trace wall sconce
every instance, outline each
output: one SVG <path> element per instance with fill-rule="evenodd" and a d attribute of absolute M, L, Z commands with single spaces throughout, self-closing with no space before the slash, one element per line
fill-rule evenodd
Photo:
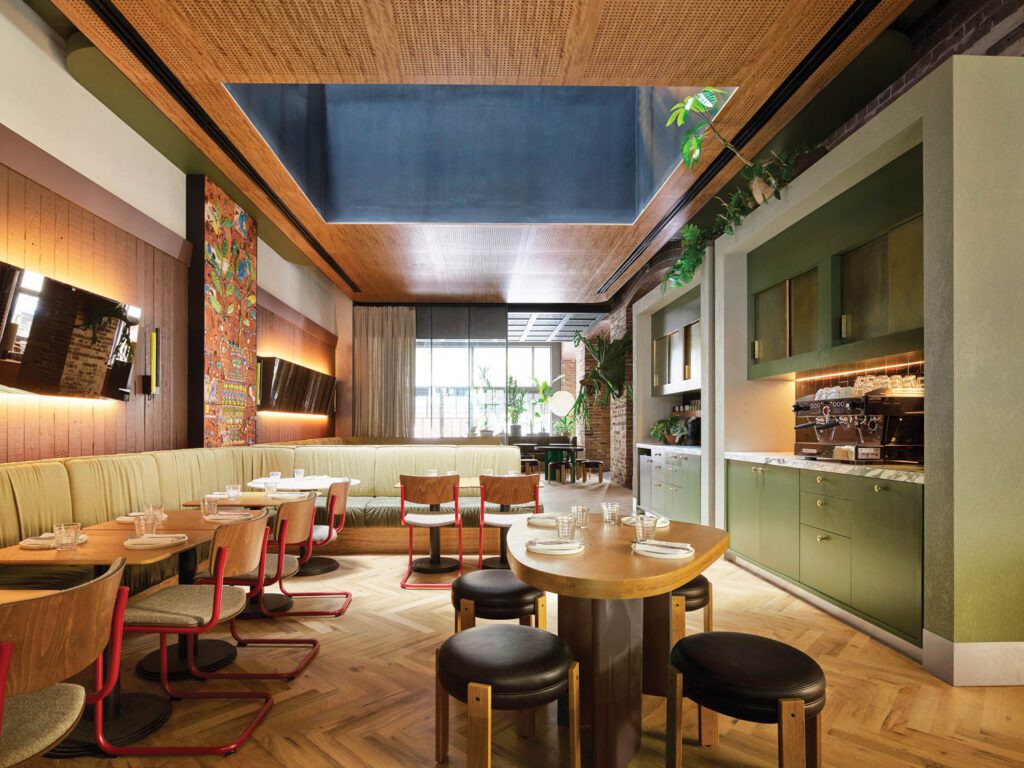
<path fill-rule="evenodd" d="M 149 360 L 148 373 L 144 374 L 142 378 L 143 395 L 152 396 L 160 393 L 160 333 L 159 329 L 155 329 L 150 333 L 149 340 Z"/>

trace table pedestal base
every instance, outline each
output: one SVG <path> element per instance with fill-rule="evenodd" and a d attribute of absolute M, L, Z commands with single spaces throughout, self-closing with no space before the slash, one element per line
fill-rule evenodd
<path fill-rule="evenodd" d="M 451 572 L 458 570 L 459 564 L 457 559 L 446 557 L 427 557 L 413 560 L 412 565 L 412 571 L 417 573 L 432 574 L 437 574 Z"/>
<path fill-rule="evenodd" d="M 158 730 L 171 716 L 171 704 L 165 697 L 143 693 L 121 693 L 119 711 L 104 716 L 104 737 L 116 746 L 126 746 L 139 741 Z M 88 707 L 85 714 L 70 736 L 45 755 L 51 758 L 69 758 L 85 756 L 102 756 L 106 754 L 97 745 L 94 738 L 95 725 L 92 716 L 92 708 Z"/>
<path fill-rule="evenodd" d="M 264 606 L 269 610 L 275 612 L 282 612 L 290 610 L 294 604 L 294 600 L 290 597 L 277 593 L 265 593 L 263 597 Z M 264 615 L 259 607 L 258 598 L 250 598 L 244 611 L 235 618 L 241 620 L 251 620 L 268 619 L 272 618 Z"/>
<path fill-rule="evenodd" d="M 307 562 L 302 564 L 296 574 L 299 577 L 319 575 L 331 572 L 336 570 L 340 567 L 338 561 L 332 558 L 324 556 L 316 556 L 310 558 Z"/>
<path fill-rule="evenodd" d="M 638 751 L 641 743 L 641 715 L 643 676 L 643 600 L 593 600 L 559 595 L 559 636 L 567 642 L 580 666 L 582 742 L 583 754 L 594 768 L 624 768 Z"/>
<path fill-rule="evenodd" d="M 214 672 L 233 662 L 237 655 L 235 644 L 220 640 L 196 639 L 196 667 L 205 672 Z M 168 646 L 168 680 L 194 679 L 188 667 L 184 647 L 180 641 L 176 644 Z M 136 668 L 136 674 L 143 680 L 160 681 L 160 651 L 156 650 L 142 658 Z"/>
<path fill-rule="evenodd" d="M 482 562 L 483 569 L 509 569 L 507 554 L 507 542 L 508 528 L 503 526 L 499 530 L 499 538 L 500 556 L 485 558 Z M 508 512 L 508 507 L 502 506 L 502 512 Z"/>

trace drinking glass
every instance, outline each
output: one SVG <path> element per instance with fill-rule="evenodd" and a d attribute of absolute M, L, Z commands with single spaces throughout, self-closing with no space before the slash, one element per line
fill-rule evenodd
<path fill-rule="evenodd" d="M 294 479 L 299 480 L 303 479 L 305 470 L 300 468 L 296 468 L 293 472 Z"/>
<path fill-rule="evenodd" d="M 636 541 L 641 542 L 655 538 L 657 526 L 657 517 L 645 513 L 635 515 L 635 523 Z"/>
<path fill-rule="evenodd" d="M 436 469 L 430 469 L 426 471 L 426 476 L 430 477 L 434 477 L 438 476 L 438 470 Z"/>
<path fill-rule="evenodd" d="M 277 492 L 278 486 L 278 482 L 275 480 L 269 480 L 264 483 L 265 494 L 271 495 Z"/>
<path fill-rule="evenodd" d="M 589 508 L 586 506 L 576 505 L 571 507 L 571 511 L 576 520 L 577 526 L 579 528 L 583 528 L 587 527 L 589 512 Z"/>
<path fill-rule="evenodd" d="M 140 537 L 147 534 L 156 534 L 159 521 L 158 516 L 152 513 L 143 513 L 145 514 L 133 516 L 134 527 L 136 536 Z"/>
<path fill-rule="evenodd" d="M 226 486 L 227 498 L 233 500 L 238 499 L 241 495 L 241 484 L 231 484 Z"/>
<path fill-rule="evenodd" d="M 577 524 L 576 517 L 572 514 L 559 516 L 555 518 L 557 535 L 559 540 L 568 541 L 575 539 Z"/>
<path fill-rule="evenodd" d="M 57 550 L 71 550 L 76 548 L 80 531 L 80 523 L 59 523 L 54 525 L 54 534 L 55 546 Z"/>
<path fill-rule="evenodd" d="M 219 506 L 217 497 L 207 495 L 201 501 L 202 516 L 214 515 L 218 512 Z"/>
<path fill-rule="evenodd" d="M 616 525 L 618 522 L 620 507 L 619 503 L 615 502 L 603 502 L 601 506 L 604 523 L 608 525 Z"/>
<path fill-rule="evenodd" d="M 158 520 L 161 520 L 165 518 L 164 509 L 163 505 L 159 504 L 145 504 L 143 507 L 143 514 L 152 515 Z"/>
<path fill-rule="evenodd" d="M 276 482 L 280 481 L 281 477 L 281 472 L 277 471 L 273 472 L 269 472 L 268 477 L 271 481 Z"/>

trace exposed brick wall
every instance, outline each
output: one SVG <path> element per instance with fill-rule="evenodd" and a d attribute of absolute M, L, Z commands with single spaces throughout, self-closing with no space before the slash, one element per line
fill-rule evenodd
<path fill-rule="evenodd" d="M 910 88 L 952 55 L 1024 55 L 1024 4 L 1019 0 L 942 0 L 910 30 L 914 64 L 859 112 L 836 131 L 824 144 L 830 150 L 869 121 L 892 101 Z"/>
<path fill-rule="evenodd" d="M 561 366 L 560 373 L 563 378 L 556 387 L 571 392 L 574 396 L 578 391 L 578 378 L 576 375 L 576 350 L 571 342 L 562 342 L 561 347 Z"/>

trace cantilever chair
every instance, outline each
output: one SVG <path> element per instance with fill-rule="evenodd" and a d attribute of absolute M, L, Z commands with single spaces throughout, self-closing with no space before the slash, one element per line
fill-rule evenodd
<path fill-rule="evenodd" d="M 90 694 L 80 685 L 63 682 L 95 662 L 98 679 L 102 677 L 102 655 L 111 637 L 111 628 L 123 618 L 129 589 L 120 586 L 125 562 L 123 558 L 113 564 L 105 574 L 82 585 L 52 594 L 0 605 L 0 729 L 0 767 L 14 766 L 50 750 L 68 736 L 79 722 L 86 706 L 108 695 L 114 684 Z M 112 654 L 115 661 L 120 651 L 119 642 Z"/>
<path fill-rule="evenodd" d="M 540 511 L 539 493 L 540 489 L 540 478 L 538 475 L 480 476 L 480 519 L 478 553 L 478 567 L 508 569 L 507 550 L 507 531 L 514 523 Z M 485 525 L 499 527 L 500 543 L 500 557 L 483 559 L 483 530 Z M 512 505 L 534 504 L 534 511 L 530 513 L 511 513 Z M 487 502 L 500 505 L 500 511 L 485 514 L 485 506 Z"/>
<path fill-rule="evenodd" d="M 244 610 L 247 600 L 247 591 L 224 581 L 256 571 L 261 578 L 268 534 L 267 523 L 268 515 L 266 511 L 253 519 L 221 525 L 215 531 L 211 548 L 212 584 L 179 584 L 165 588 L 137 602 L 126 611 L 124 631 L 132 633 L 155 633 L 159 635 L 161 659 L 161 685 L 171 699 L 253 699 L 262 701 L 261 707 L 240 736 L 227 744 L 210 746 L 124 747 L 111 744 L 103 735 L 101 706 L 96 709 L 96 741 L 104 751 L 113 755 L 177 755 L 232 754 L 245 743 L 272 707 L 273 699 L 269 692 L 248 690 L 228 691 L 188 691 L 172 689 L 168 677 L 168 635 L 185 635 L 188 665 L 193 674 L 203 678 L 216 676 L 199 671 L 195 662 L 195 637 L 212 630 L 219 622 L 232 621 Z"/>
<path fill-rule="evenodd" d="M 459 489 L 460 479 L 459 475 L 425 476 L 400 475 L 401 493 L 401 524 L 409 529 L 408 566 L 399 586 L 404 589 L 450 589 L 450 583 L 409 583 L 412 572 L 435 574 L 457 571 L 461 576 L 463 564 L 462 520 L 459 511 Z M 458 542 L 458 561 L 440 557 L 440 528 L 453 525 L 457 530 Z M 415 526 L 428 528 L 430 539 L 430 557 L 413 560 L 413 537 Z M 424 512 L 406 512 L 407 503 L 428 505 L 430 509 Z M 454 512 L 441 512 L 441 504 L 454 503 Z"/>
<path fill-rule="evenodd" d="M 325 525 L 314 524 L 312 542 L 313 551 L 336 541 L 344 528 L 348 495 L 351 483 L 349 480 L 331 484 L 326 497 L 327 521 Z M 300 566 L 297 576 L 318 575 L 334 571 L 340 566 L 333 558 L 322 556 L 310 556 Z"/>

